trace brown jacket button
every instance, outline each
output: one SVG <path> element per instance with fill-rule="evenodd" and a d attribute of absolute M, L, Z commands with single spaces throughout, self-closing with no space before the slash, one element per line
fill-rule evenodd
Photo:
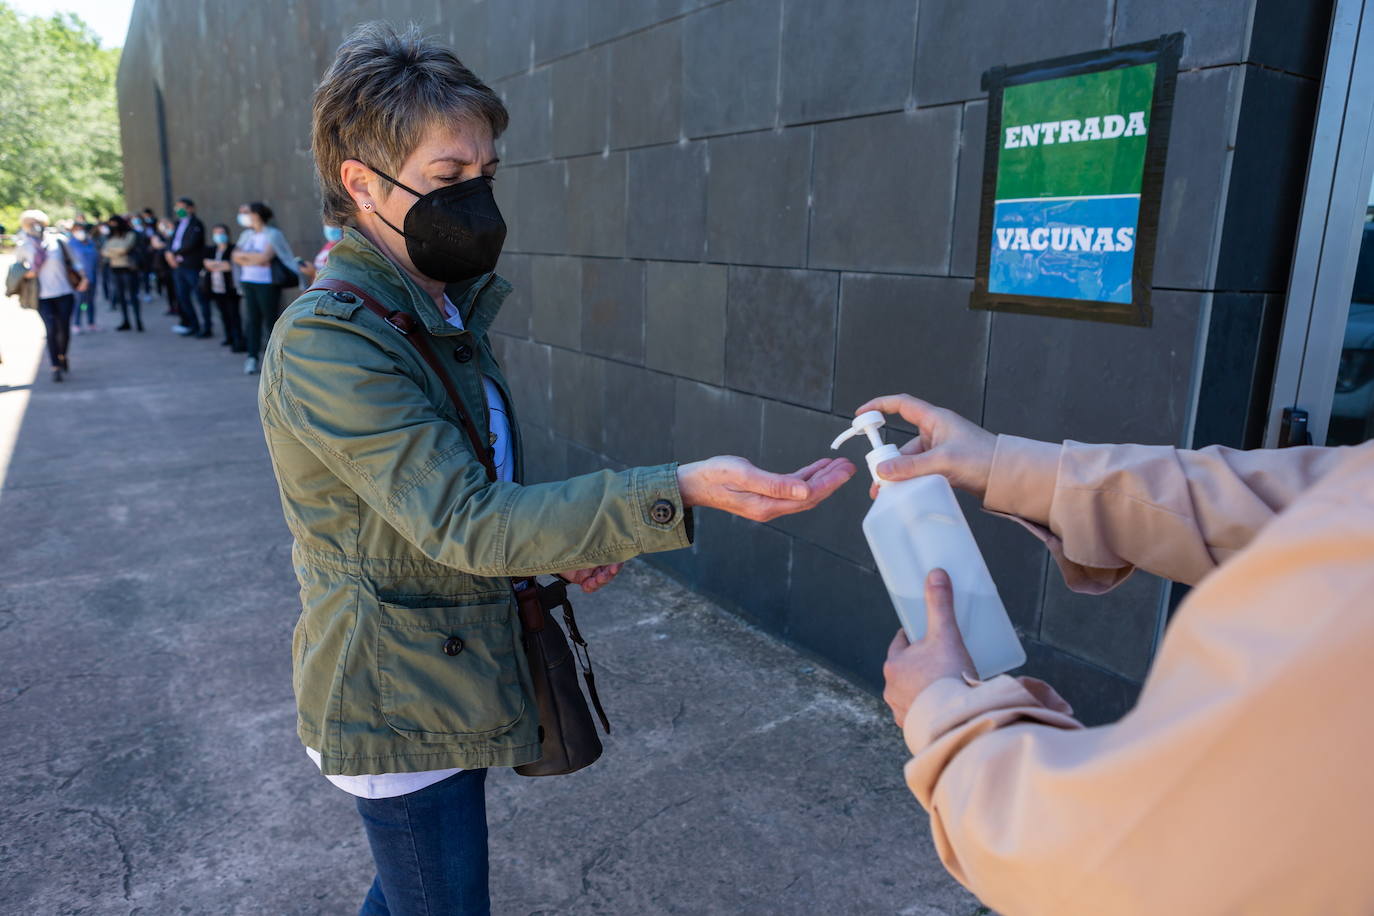
<path fill-rule="evenodd" d="M 464 643 L 462 639 L 457 637 L 449 637 L 443 645 L 443 651 L 450 656 L 456 656 L 464 649 Z"/>
<path fill-rule="evenodd" d="M 673 504 L 669 501 L 665 499 L 660 499 L 653 504 L 650 510 L 650 517 L 656 523 L 663 525 L 671 523 L 675 516 L 676 510 Z"/>

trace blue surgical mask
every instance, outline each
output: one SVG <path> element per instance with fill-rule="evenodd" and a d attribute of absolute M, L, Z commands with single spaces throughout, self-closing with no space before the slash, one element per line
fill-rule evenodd
<path fill-rule="evenodd" d="M 143 226 L 143 220 L 135 217 L 132 221 L 132 226 L 136 229 L 141 229 Z"/>
<path fill-rule="evenodd" d="M 335 226 L 325 225 L 323 228 L 323 235 L 326 240 L 330 242 L 338 242 L 343 236 L 343 229 Z"/>
<path fill-rule="evenodd" d="M 215 244 L 219 245 L 223 245 L 227 244 L 228 240 L 227 234 L 220 232 L 215 232 L 212 237 Z"/>

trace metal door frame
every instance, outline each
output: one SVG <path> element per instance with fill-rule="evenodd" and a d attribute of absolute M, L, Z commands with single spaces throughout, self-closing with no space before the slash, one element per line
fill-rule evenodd
<path fill-rule="evenodd" d="M 1325 443 L 1353 286 L 1363 223 L 1374 174 L 1374 3 L 1369 0 L 1336 0 L 1302 205 L 1264 441 L 1266 447 L 1277 446 L 1284 409 L 1294 407 L 1306 410 L 1313 443 Z"/>

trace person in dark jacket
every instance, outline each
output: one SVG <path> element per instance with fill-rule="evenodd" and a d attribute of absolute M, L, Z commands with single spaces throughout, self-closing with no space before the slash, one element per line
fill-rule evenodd
<path fill-rule="evenodd" d="M 211 229 L 211 244 L 205 247 L 202 280 L 203 288 L 209 299 L 218 309 L 225 332 L 222 345 L 231 347 L 231 352 L 240 353 L 245 351 L 245 347 L 239 313 L 239 295 L 234 276 L 232 256 L 235 247 L 230 238 L 228 225 L 216 224 Z"/>
<path fill-rule="evenodd" d="M 196 215 L 193 201 L 185 196 L 177 200 L 174 212 L 177 222 L 166 252 L 166 260 L 172 270 L 181 322 L 173 329 L 179 334 L 207 339 L 212 336 L 212 304 L 200 293 L 199 282 L 206 243 L 206 237 L 203 224 Z M 201 312 L 198 320 L 197 304 Z"/>

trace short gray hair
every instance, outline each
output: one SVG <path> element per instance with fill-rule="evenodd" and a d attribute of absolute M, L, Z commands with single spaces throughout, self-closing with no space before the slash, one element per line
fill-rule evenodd
<path fill-rule="evenodd" d="M 499 97 L 456 57 L 451 50 L 424 36 L 414 24 L 401 32 L 386 22 L 370 22 L 357 27 L 338 48 L 334 61 L 314 92 L 312 142 L 325 223 L 342 226 L 351 222 L 357 210 L 340 177 L 341 164 L 355 158 L 371 167 L 382 168 L 395 175 L 435 122 L 482 123 L 497 137 L 506 129 L 510 117 Z"/>

